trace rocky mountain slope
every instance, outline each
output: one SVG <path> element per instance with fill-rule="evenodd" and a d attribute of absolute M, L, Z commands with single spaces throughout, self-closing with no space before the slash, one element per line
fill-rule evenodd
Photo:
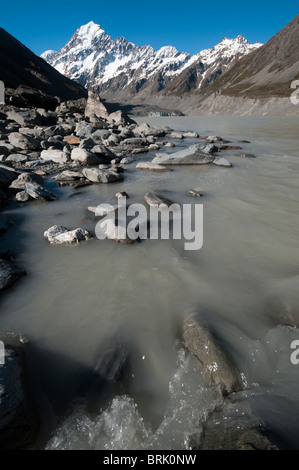
<path fill-rule="evenodd" d="M 7 98 L 6 103 L 11 97 L 11 103 L 23 106 L 32 105 L 54 109 L 60 101 L 73 100 L 87 97 L 87 90 L 79 84 L 61 74 L 42 59 L 37 56 L 16 39 L 0 27 L 0 78 L 4 83 L 6 90 Z"/>
<path fill-rule="evenodd" d="M 209 93 L 221 90 L 221 94 L 236 97 L 241 96 L 251 98 L 267 98 L 268 96 L 279 97 L 289 97 L 291 82 L 299 78 L 299 52 L 298 48 L 299 32 L 299 15 L 260 48 L 243 58 L 222 77 L 216 81 L 209 89 Z"/>
<path fill-rule="evenodd" d="M 201 113 L 218 114 L 250 114 L 299 115 L 299 106 L 291 103 L 290 96 L 295 91 L 291 87 L 292 82 L 299 79 L 299 52 L 298 48 L 299 32 L 299 14 L 263 46 L 243 57 L 222 76 L 217 78 L 209 87 L 184 95 L 184 100 L 179 107 L 185 112 L 195 114 Z"/>
<path fill-rule="evenodd" d="M 135 98 L 141 99 L 156 95 L 161 92 L 170 93 L 174 90 L 178 93 L 206 87 L 241 57 L 260 47 L 261 43 L 251 44 L 241 35 L 234 39 L 223 39 L 218 45 L 211 49 L 204 50 L 195 55 L 179 52 L 173 46 L 166 46 L 156 51 L 150 46 L 138 47 L 122 37 L 113 40 L 100 26 L 90 22 L 77 30 L 69 42 L 59 51 L 47 51 L 41 56 L 60 72 L 86 86 L 96 88 L 103 97 L 124 100 Z"/>

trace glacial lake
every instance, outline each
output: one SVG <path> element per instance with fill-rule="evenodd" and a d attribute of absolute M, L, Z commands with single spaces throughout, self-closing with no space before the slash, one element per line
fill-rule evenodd
<path fill-rule="evenodd" d="M 78 189 L 57 187 L 54 179 L 48 179 L 49 187 L 59 195 L 58 201 L 47 203 L 13 204 L 5 211 L 14 217 L 15 223 L 1 239 L 1 246 L 19 252 L 17 263 L 25 267 L 28 274 L 0 299 L 0 331 L 24 334 L 31 341 L 33 366 L 30 379 L 38 393 L 39 409 L 43 416 L 39 447 L 44 447 L 51 437 L 49 448 L 108 448 L 123 449 L 135 447 L 181 449 L 186 448 L 186 434 L 199 431 L 200 424 L 217 398 L 200 390 L 196 378 L 186 374 L 186 360 L 178 344 L 180 329 L 188 311 L 196 311 L 215 332 L 243 376 L 245 387 L 240 400 L 274 432 L 287 448 L 299 448 L 299 366 L 291 363 L 291 342 L 299 338 L 299 269 L 299 187 L 298 180 L 299 158 L 299 123 L 297 117 L 164 117 L 160 118 L 137 118 L 138 123 L 147 122 L 153 126 L 167 125 L 176 130 L 195 130 L 201 135 L 218 135 L 243 148 L 220 153 L 234 165 L 228 169 L 214 165 L 174 167 L 172 172 L 162 173 L 135 170 L 137 161 L 152 160 L 154 153 L 136 155 L 136 162 L 126 165 L 123 183 L 95 185 Z M 104 202 L 115 203 L 115 192 L 127 191 L 130 203 L 143 202 L 144 193 L 152 189 L 181 204 L 203 204 L 203 247 L 197 251 L 185 251 L 182 240 L 146 240 L 129 246 L 95 239 L 77 246 L 51 246 L 43 238 L 43 232 L 56 223 L 71 228 L 82 227 L 94 231 L 96 221 L 87 208 Z M 86 410 L 84 399 L 78 400 L 78 395 L 85 396 L 84 384 L 106 345 L 124 344 L 130 354 L 130 374 L 121 386 L 104 390 L 102 396 L 89 392 L 91 405 Z M 188 190 L 199 189 L 203 198 L 189 198 Z M 100 415 L 114 397 L 113 406 L 106 411 L 104 424 Z M 239 152 L 254 154 L 256 158 L 237 157 Z M 177 145 L 191 145 L 195 141 L 187 139 Z M 199 407 L 194 416 L 190 407 Z"/>

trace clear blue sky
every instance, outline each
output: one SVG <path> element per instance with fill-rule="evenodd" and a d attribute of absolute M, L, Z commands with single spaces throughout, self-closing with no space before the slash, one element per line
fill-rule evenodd
<path fill-rule="evenodd" d="M 123 36 L 137 45 L 151 45 L 156 49 L 164 45 L 173 45 L 180 51 L 195 53 L 204 48 L 212 47 L 224 37 L 235 37 L 239 34 L 243 35 L 251 42 L 265 42 L 296 16 L 299 12 L 298 0 L 289 0 L 285 2 L 275 2 L 267 0 L 233 1 L 198 1 L 142 0 L 101 0 L 80 1 L 76 0 L 52 0 L 51 2 L 15 0 L 11 2 L 1 2 L 1 26 L 31 49 L 38 55 L 48 49 L 58 50 L 69 40 L 77 28 L 91 20 L 99 24 L 113 38 Z"/>

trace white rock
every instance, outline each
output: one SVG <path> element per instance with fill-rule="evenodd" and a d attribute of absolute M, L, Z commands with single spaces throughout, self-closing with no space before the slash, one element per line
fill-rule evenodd
<path fill-rule="evenodd" d="M 87 240 L 92 238 L 92 235 L 88 231 L 81 228 L 76 229 L 71 231 L 64 227 L 59 225 L 51 226 L 47 231 L 44 232 L 44 237 L 52 244 L 76 244 L 82 241 Z"/>

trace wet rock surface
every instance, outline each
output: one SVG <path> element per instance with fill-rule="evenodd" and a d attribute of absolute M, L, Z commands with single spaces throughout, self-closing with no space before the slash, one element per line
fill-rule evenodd
<path fill-rule="evenodd" d="M 212 385 L 220 385 L 225 395 L 239 391 L 243 388 L 241 377 L 239 373 L 222 348 L 214 337 L 205 323 L 201 322 L 199 315 L 195 313 L 187 316 L 183 326 L 183 343 L 188 352 L 199 361 L 202 375 L 206 383 Z"/>
<path fill-rule="evenodd" d="M 36 437 L 39 429 L 39 418 L 28 390 L 26 382 L 26 366 L 25 362 L 24 349 L 17 338 L 4 339 L 5 349 L 5 363 L 0 366 L 0 450 L 9 450 L 22 449 L 31 445 Z"/>

